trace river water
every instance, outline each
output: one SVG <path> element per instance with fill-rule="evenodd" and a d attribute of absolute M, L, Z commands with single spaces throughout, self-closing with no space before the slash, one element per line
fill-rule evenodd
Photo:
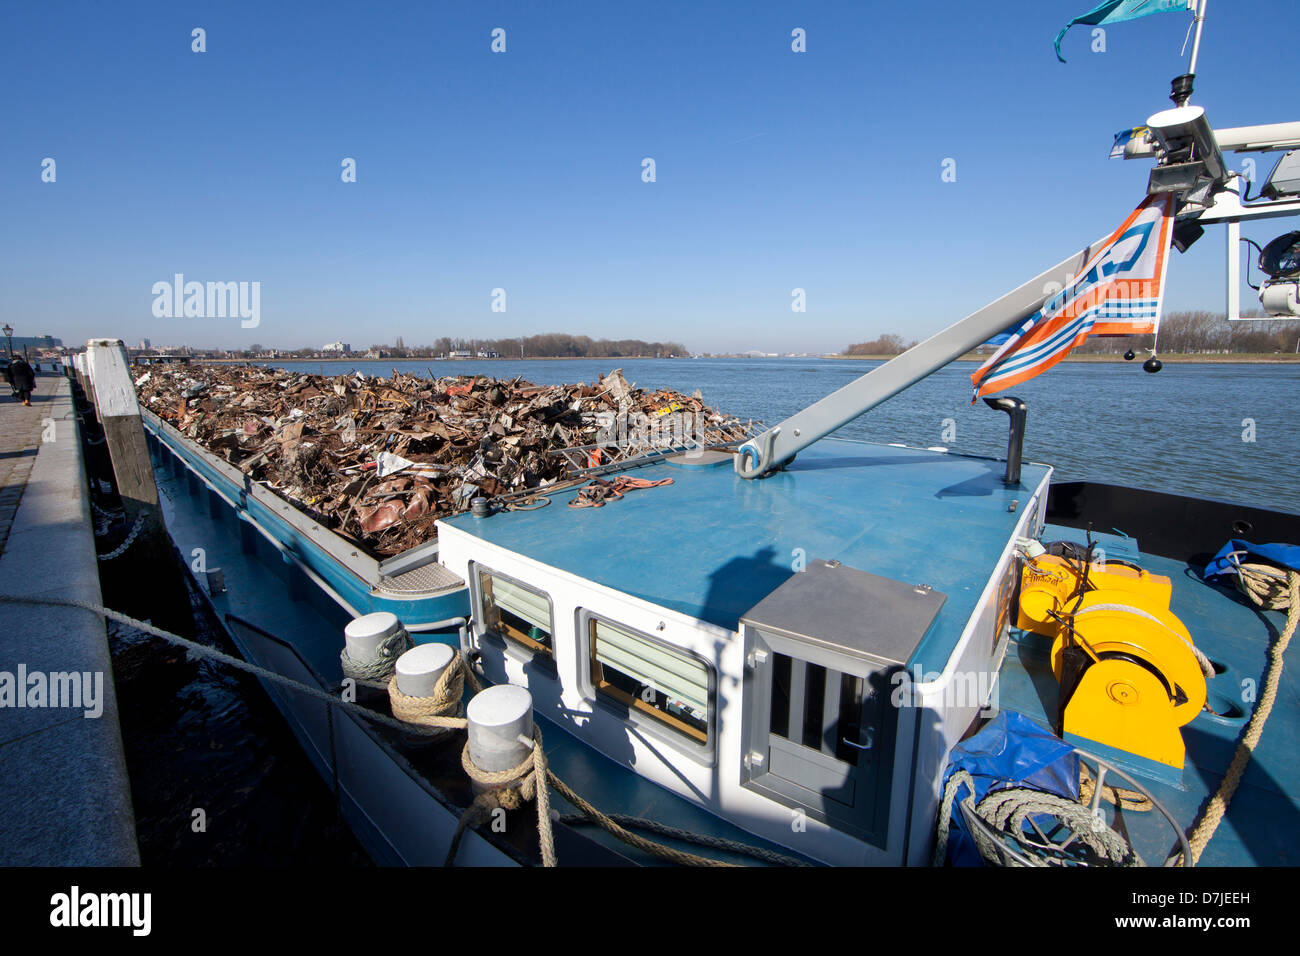
<path fill-rule="evenodd" d="M 256 682 L 207 662 L 187 662 L 184 654 L 126 629 L 110 627 L 117 686 L 143 859 L 155 865 L 364 865 L 368 859 L 339 817 L 331 795 Z M 1029 403 L 1026 458 L 1053 464 L 1061 480 L 1082 478 L 1231 500 L 1300 512 L 1300 484 L 1293 479 L 1293 463 L 1300 448 L 1300 428 L 1293 411 L 1300 393 L 1300 365 L 1167 365 L 1159 375 L 1144 374 L 1136 363 L 1065 364 L 1012 391 Z M 617 366 L 640 387 L 701 391 L 706 401 L 729 412 L 774 424 L 876 366 L 878 362 L 810 359 L 718 360 L 580 360 L 292 363 L 286 368 L 334 375 L 354 368 L 369 375 L 387 375 L 395 368 L 423 375 L 482 374 L 552 384 L 592 381 Z M 994 455 L 1005 453 L 1007 417 L 970 400 L 969 363 L 960 363 L 941 371 L 840 430 L 844 436 Z M 196 597 L 195 638 L 229 649 L 219 627 Z M 194 808 L 206 809 L 208 828 L 195 832 Z"/>
<path fill-rule="evenodd" d="M 1295 411 L 1300 394 L 1300 364 L 1206 364 L 1168 363 L 1158 375 L 1143 373 L 1139 362 L 1065 363 L 1010 391 L 1029 405 L 1025 459 L 1054 465 L 1058 480 L 1086 479 L 1300 512 L 1300 485 L 1293 473 L 1300 449 L 1300 422 Z M 476 361 L 294 362 L 279 367 L 333 375 L 355 369 L 369 375 L 387 375 L 394 369 L 421 375 L 483 374 L 499 378 L 520 376 L 540 384 L 592 382 L 616 366 L 638 387 L 701 391 L 706 402 L 730 413 L 774 424 L 882 363 L 827 359 L 582 360 Z M 938 372 L 839 430 L 840 436 L 921 446 L 943 445 L 955 451 L 1004 456 L 1008 418 L 981 403 L 970 405 L 972 363 L 958 362 Z"/>

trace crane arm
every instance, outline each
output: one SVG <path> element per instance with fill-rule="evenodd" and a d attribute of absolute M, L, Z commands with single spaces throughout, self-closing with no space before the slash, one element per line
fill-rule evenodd
<path fill-rule="evenodd" d="M 991 303 L 751 439 L 740 447 L 734 461 L 735 471 L 744 478 L 757 478 L 787 464 L 798 452 L 1036 312 L 1046 300 L 1079 273 L 1093 250 L 1107 241 L 1105 236 Z"/>

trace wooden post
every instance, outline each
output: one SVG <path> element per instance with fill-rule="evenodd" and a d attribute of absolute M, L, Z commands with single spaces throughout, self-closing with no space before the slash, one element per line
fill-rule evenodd
<path fill-rule="evenodd" d="M 122 589 L 118 602 L 132 605 L 138 616 L 150 618 L 164 628 L 191 630 L 192 622 L 188 593 L 181 577 L 175 553 L 165 527 L 141 414 L 123 342 L 116 339 L 93 339 L 88 341 L 84 361 L 85 375 L 110 458 L 117 488 L 131 529 L 140 523 L 134 543 L 120 556 L 101 564 L 101 570 L 117 577 Z M 147 581 L 147 587 L 140 587 L 140 581 Z"/>
<path fill-rule="evenodd" d="M 97 416 L 105 435 L 119 492 L 128 516 L 133 522 L 139 514 L 158 515 L 159 500 L 141 418 L 141 414 L 123 344 L 120 340 L 92 339 L 87 344 L 87 358 Z"/>

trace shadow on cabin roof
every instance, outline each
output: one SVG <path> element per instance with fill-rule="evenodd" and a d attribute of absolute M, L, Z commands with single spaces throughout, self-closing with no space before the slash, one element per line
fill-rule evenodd
<path fill-rule="evenodd" d="M 674 484 L 632 492 L 599 508 L 567 508 L 576 491 L 557 493 L 550 506 L 534 511 L 504 512 L 483 519 L 461 514 L 446 523 L 498 546 L 644 600 L 734 631 L 741 616 L 789 577 L 798 561 L 835 559 L 848 566 L 943 592 L 949 598 L 913 662 L 937 670 L 956 642 L 1032 494 L 1049 471 L 1045 465 L 1025 464 L 1020 487 L 1007 489 L 1001 481 L 1005 464 L 997 460 L 829 438 L 804 451 L 787 470 L 756 481 L 736 476 L 729 458 L 713 467 L 683 467 L 670 461 L 636 469 L 637 478 L 674 478 Z"/>

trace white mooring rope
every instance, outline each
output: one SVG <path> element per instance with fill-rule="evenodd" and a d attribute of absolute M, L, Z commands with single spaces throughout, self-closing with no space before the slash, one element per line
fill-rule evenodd
<path fill-rule="evenodd" d="M 734 865 L 657 843 L 631 832 L 624 827 L 643 829 L 775 865 L 808 866 L 803 860 L 739 842 L 663 827 L 654 820 L 603 814 L 565 784 L 548 767 L 539 730 L 535 730 L 534 745 L 527 759 L 518 767 L 499 773 L 486 772 L 469 761 L 467 742 L 461 763 L 472 780 L 493 789 L 481 795 L 463 812 L 449 848 L 447 866 L 454 861 L 464 830 L 485 821 L 497 806 L 509 809 L 520 805 L 522 800 L 537 800 L 538 828 L 544 866 L 557 866 L 548 791 L 552 787 L 591 822 L 642 851 L 684 866 L 730 866 Z M 79 608 L 182 647 L 195 656 L 222 663 L 401 732 L 434 736 L 467 726 L 466 718 L 430 715 L 433 719 L 408 722 L 384 715 L 325 691 L 92 602 L 0 593 L 0 602 L 32 606 Z M 474 687 L 478 682 L 459 654 L 459 665 L 447 668 L 461 670 Z M 395 687 L 395 676 L 390 686 L 390 701 Z M 546 780 L 545 786 L 537 786 L 536 780 Z M 394 639 L 406 633 L 404 628 Z M 456 678 L 444 676 L 449 682 Z"/>

